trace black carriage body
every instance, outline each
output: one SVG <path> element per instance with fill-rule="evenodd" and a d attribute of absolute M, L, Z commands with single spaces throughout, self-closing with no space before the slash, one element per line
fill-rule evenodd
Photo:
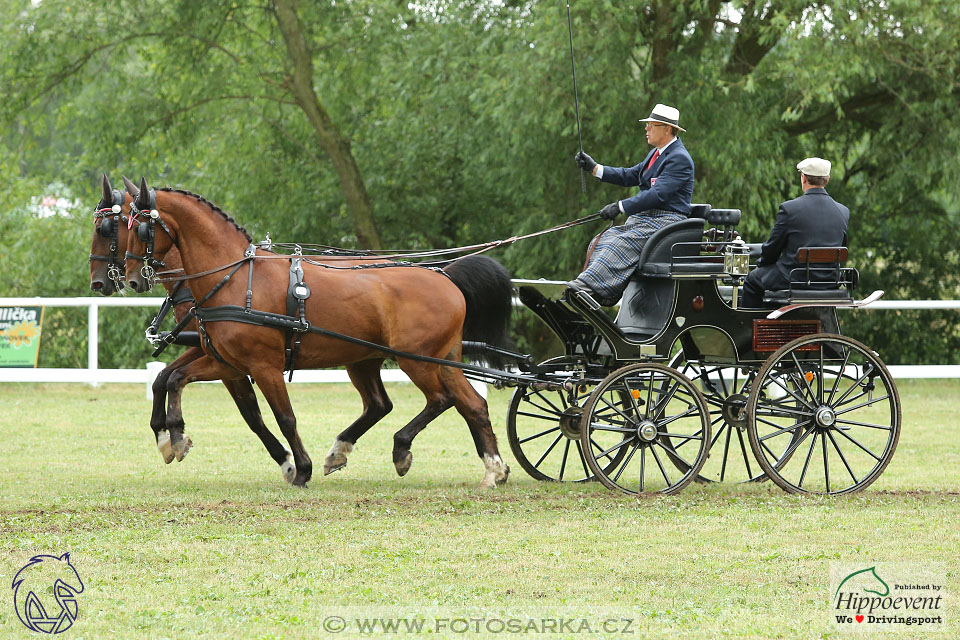
<path fill-rule="evenodd" d="M 552 387 L 519 386 L 507 412 L 508 436 L 516 458 L 528 473 L 541 480 L 600 480 L 606 486 L 629 493 L 674 493 L 693 481 L 757 481 L 769 477 L 786 491 L 836 494 L 862 490 L 879 476 L 894 453 L 900 430 L 899 398 L 890 373 L 871 349 L 841 334 L 836 308 L 862 306 L 883 295 L 881 290 L 859 303 L 850 295 L 857 282 L 856 271 L 839 267 L 846 257 L 846 248 L 802 248 L 804 269 L 796 270 L 789 291 L 769 292 L 763 308 L 737 308 L 738 291 L 749 268 L 748 246 L 733 240 L 739 210 L 713 210 L 704 204 L 706 219 L 691 218 L 660 229 L 645 244 L 635 274 L 624 293 L 616 320 L 584 291 L 569 289 L 558 299 L 547 298 L 534 286 L 520 286 L 519 296 L 562 340 L 565 353 L 529 369 L 540 380 L 554 382 Z M 836 276 L 831 289 L 811 288 L 811 272 L 830 271 Z M 723 229 L 703 233 L 707 220 Z"/>

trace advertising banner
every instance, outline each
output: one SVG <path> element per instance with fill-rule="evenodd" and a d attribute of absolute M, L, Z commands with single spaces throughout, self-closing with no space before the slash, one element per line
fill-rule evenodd
<path fill-rule="evenodd" d="M 0 307 L 0 367 L 37 367 L 38 357 L 44 307 Z"/>

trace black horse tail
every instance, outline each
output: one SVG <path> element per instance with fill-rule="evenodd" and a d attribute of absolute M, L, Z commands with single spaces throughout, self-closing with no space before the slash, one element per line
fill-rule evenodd
<path fill-rule="evenodd" d="M 444 270 L 463 293 L 466 303 L 466 314 L 463 332 L 463 341 L 482 342 L 505 349 L 515 350 L 515 346 L 509 336 L 509 323 L 512 311 L 512 300 L 513 290 L 510 274 L 505 267 L 493 259 L 482 255 L 464 257 L 449 264 Z M 503 363 L 501 359 L 487 355 L 476 354 L 492 366 L 503 368 Z"/>

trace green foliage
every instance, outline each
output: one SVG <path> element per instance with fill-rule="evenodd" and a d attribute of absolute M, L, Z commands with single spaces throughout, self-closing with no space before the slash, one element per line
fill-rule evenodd
<path fill-rule="evenodd" d="M 600 163 L 629 167 L 648 150 L 638 121 L 657 101 L 678 105 L 696 167 L 695 201 L 744 210 L 741 232 L 750 242 L 765 239 L 780 202 L 800 194 L 794 164 L 804 156 L 819 155 L 834 161 L 830 193 L 850 207 L 852 264 L 861 270 L 865 289 L 882 288 L 895 298 L 953 298 L 960 295 L 960 250 L 949 240 L 960 219 L 956 43 L 960 37 L 960 4 L 950 1 L 726 3 L 702 1 L 639 3 L 628 11 L 612 2 L 571 4 L 583 145 Z M 21 208 L 47 184 L 59 182 L 86 202 L 96 200 L 98 175 L 147 177 L 151 184 L 179 186 L 204 195 L 231 213 L 256 237 L 355 247 L 353 216 L 331 158 L 318 147 L 315 128 L 291 90 L 292 64 L 271 3 L 235 0 L 94 3 L 20 0 L 0 6 L 0 119 L 6 126 L 0 136 L 0 207 Z M 585 195 L 572 157 L 578 147 L 565 4 L 432 1 L 412 6 L 392 0 L 354 0 L 347 2 L 299 3 L 299 14 L 314 63 L 313 90 L 359 167 L 385 247 L 447 247 L 518 235 L 579 217 L 631 192 L 588 179 Z M 858 338 L 888 340 L 893 361 L 960 362 L 954 318 L 876 312 L 853 316 L 847 325 Z M 570 278 L 581 267 L 586 244 L 600 228 L 577 228 L 495 252 L 518 277 Z M 76 278 L 48 283 L 59 296 L 85 291 L 79 259 Z M 0 250 L 22 266 L 30 262 L 27 243 L 10 254 L 6 235 Z M 0 293 L 11 295 L 19 280 L 3 280 Z"/>

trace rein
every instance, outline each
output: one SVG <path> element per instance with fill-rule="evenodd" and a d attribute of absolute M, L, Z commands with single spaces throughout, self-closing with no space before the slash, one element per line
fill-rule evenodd
<path fill-rule="evenodd" d="M 544 235 L 591 222 L 599 218 L 599 214 L 592 214 L 550 228 L 527 234 L 489 242 L 446 249 L 441 249 L 426 251 L 405 251 L 401 250 L 381 251 L 363 250 L 351 252 L 347 250 L 324 245 L 284 243 L 261 243 L 260 248 L 267 250 L 266 244 L 271 247 L 291 248 L 296 252 L 292 255 L 301 255 L 302 248 L 316 248 L 321 247 L 326 251 L 336 251 L 336 254 L 322 255 L 324 261 L 355 260 L 359 257 L 369 257 L 384 260 L 400 260 L 410 258 L 425 258 L 458 254 L 464 254 L 443 262 L 451 263 L 464 258 L 480 254 L 502 246 L 508 246 L 518 241 Z M 290 259 L 291 255 L 287 254 L 263 255 L 249 255 L 249 251 L 244 257 L 227 264 L 199 273 L 175 277 L 157 278 L 157 282 L 166 283 L 183 281 L 210 275 L 228 269 L 248 260 Z M 343 270 L 356 270 L 374 268 L 407 267 L 433 268 L 430 263 L 390 262 L 382 262 L 344 267 L 327 264 L 304 258 L 308 263 L 325 268 Z M 155 272 L 157 276 L 178 273 L 183 270 Z M 165 231 L 170 235 L 169 231 L 160 219 Z"/>

